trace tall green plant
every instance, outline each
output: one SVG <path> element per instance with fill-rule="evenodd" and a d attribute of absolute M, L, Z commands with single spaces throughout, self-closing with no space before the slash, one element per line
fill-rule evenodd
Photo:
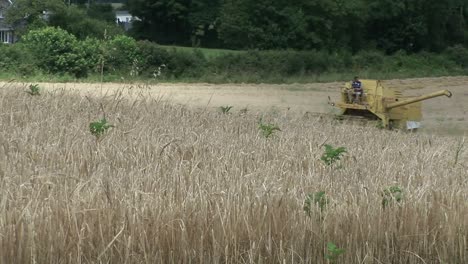
<path fill-rule="evenodd" d="M 400 203 L 403 199 L 404 195 L 403 197 L 404 192 L 402 187 L 397 186 L 391 186 L 382 191 L 382 207 L 385 208 L 391 204 L 396 203 Z"/>
<path fill-rule="evenodd" d="M 318 191 L 320 192 L 312 193 L 308 194 L 306 197 L 303 208 L 307 215 L 311 217 L 313 207 L 314 205 L 319 207 L 321 213 L 323 213 L 329 203 L 329 200 L 325 192 L 326 191 Z"/>
<path fill-rule="evenodd" d="M 269 138 L 277 131 L 281 131 L 281 130 L 277 125 L 273 124 L 264 123 L 263 124 L 262 119 L 260 119 L 259 124 L 259 128 L 262 134 L 265 138 Z"/>
<path fill-rule="evenodd" d="M 91 134 L 93 134 L 96 138 L 100 138 L 109 128 L 114 127 L 113 125 L 109 124 L 105 117 L 101 119 L 101 120 L 93 122 L 90 123 L 89 127 Z"/>
<path fill-rule="evenodd" d="M 337 262 L 338 258 L 343 254 L 345 253 L 345 250 L 336 246 L 333 242 L 328 242 L 327 245 L 327 253 L 325 256 L 325 257 L 329 262 L 333 264 Z"/>
<path fill-rule="evenodd" d="M 32 96 L 36 96 L 40 95 L 40 88 L 38 84 L 30 84 L 29 86 L 29 90 L 27 91 L 26 92 Z"/>
<path fill-rule="evenodd" d="M 223 114 L 228 114 L 233 107 L 234 106 L 221 106 L 220 109 Z"/>
<path fill-rule="evenodd" d="M 341 157 L 347 152 L 345 148 L 344 147 L 340 147 L 334 148 L 333 146 L 326 144 L 325 147 L 325 151 L 323 155 L 322 154 L 321 159 L 325 164 L 330 166 L 331 165 L 340 160 L 341 160 Z"/>

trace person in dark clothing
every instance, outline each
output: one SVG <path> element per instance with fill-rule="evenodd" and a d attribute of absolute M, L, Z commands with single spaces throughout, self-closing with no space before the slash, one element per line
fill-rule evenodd
<path fill-rule="evenodd" d="M 356 76 L 352 82 L 351 84 L 351 88 L 353 88 L 348 91 L 348 98 L 350 103 L 360 103 L 361 101 L 362 94 L 363 92 L 361 80 L 360 82 L 357 76 Z"/>

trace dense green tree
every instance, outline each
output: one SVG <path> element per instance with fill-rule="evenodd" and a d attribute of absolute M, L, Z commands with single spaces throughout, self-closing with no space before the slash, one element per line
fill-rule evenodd
<path fill-rule="evenodd" d="M 284 48 L 305 49 L 333 49 L 350 48 L 357 51 L 364 41 L 365 31 L 366 6 L 363 0 L 346 1 L 342 0 L 313 0 L 309 1 L 295 0 L 290 1 L 278 0 L 243 0 L 239 1 L 225 0 L 220 13 L 220 19 L 219 36 L 227 46 L 235 48 L 247 48 L 251 47 L 265 49 Z"/>
<path fill-rule="evenodd" d="M 316 49 L 332 51 L 337 50 L 348 50 L 354 52 L 364 49 L 376 49 L 391 53 L 403 50 L 410 52 L 417 52 L 422 50 L 439 51 L 458 44 L 467 45 L 467 27 L 465 18 L 468 13 L 468 0 L 283 0 L 129 0 L 128 6 L 132 14 L 141 19 L 135 26 L 135 36 L 167 44 L 179 44 L 197 46 L 219 46 L 237 49 Z"/>
<path fill-rule="evenodd" d="M 116 17 L 115 18 L 115 13 L 113 8 L 112 5 L 108 4 L 92 3 L 94 4 L 89 5 L 86 12 L 89 17 L 92 18 L 104 21 L 110 23 L 115 23 Z"/>
<path fill-rule="evenodd" d="M 47 14 L 54 13 L 58 13 L 62 12 L 67 8 L 63 0 L 15 0 L 11 6 L 7 9 L 6 16 L 6 21 L 11 24 L 18 25 L 19 29 L 18 33 L 22 34 L 29 29 L 39 28 L 45 26 L 47 23 Z"/>
<path fill-rule="evenodd" d="M 69 1 L 57 0 L 16 0 L 8 10 L 6 16 L 7 22 L 18 25 L 18 33 L 21 35 L 32 29 L 36 29 L 48 26 L 53 26 L 62 28 L 82 39 L 89 37 L 104 38 L 105 32 L 109 35 L 121 34 L 122 30 L 115 24 L 115 14 L 110 4 L 92 4 L 88 7 L 73 5 L 75 4 L 68 5 Z"/>
<path fill-rule="evenodd" d="M 305 15 L 303 11 L 296 8 L 293 4 L 284 6 L 280 3 L 269 0 L 260 0 L 256 1 L 250 0 L 225 0 L 221 9 L 220 16 L 219 36 L 226 46 L 233 48 L 256 48 L 265 49 L 293 47 L 297 45 L 302 46 L 303 44 L 307 45 L 307 38 L 314 34 L 307 34 L 307 25 L 305 21 Z M 308 39 L 313 43 L 314 39 Z M 301 38 L 297 36 L 302 34 Z"/>
<path fill-rule="evenodd" d="M 221 5 L 221 0 L 191 0 L 188 16 L 188 22 L 190 26 L 191 32 L 191 42 L 192 46 L 200 46 L 211 47 L 219 45 L 218 38 L 217 30 L 219 23 L 219 16 Z"/>
<path fill-rule="evenodd" d="M 92 37 L 100 39 L 111 36 L 122 34 L 123 30 L 117 26 L 114 20 L 110 21 L 105 21 L 106 18 L 102 16 L 95 16 L 96 18 L 89 16 L 86 9 L 72 4 L 61 12 L 58 12 L 50 16 L 49 23 L 52 26 L 59 27 L 74 35 L 80 39 L 84 39 L 87 37 Z"/>
<path fill-rule="evenodd" d="M 426 16 L 426 19 L 428 34 L 425 40 L 427 44 L 426 46 L 432 50 L 439 51 L 443 49 L 447 46 L 452 46 L 452 45 L 467 42 L 465 37 L 467 32 L 465 18 L 468 13 L 467 7 L 468 1 L 464 0 L 450 0 L 442 1 L 428 0 L 426 5 L 424 7 L 424 12 Z"/>
<path fill-rule="evenodd" d="M 329 0 L 326 13 L 328 13 L 330 21 L 332 21 L 330 38 L 327 44 L 328 47 L 332 47 L 332 49 L 349 49 L 355 52 L 359 50 L 370 46 L 366 40 L 366 21 L 368 17 L 368 7 L 364 0 L 356 0 L 352 1 L 342 0 Z"/>
<path fill-rule="evenodd" d="M 430 0 L 380 0 L 376 1 L 368 0 L 369 9 L 369 19 L 367 20 L 368 30 L 368 34 L 367 38 L 376 42 L 377 47 L 385 50 L 390 53 L 400 49 L 404 49 L 408 51 L 418 51 L 423 49 L 435 51 L 439 51 L 449 46 L 466 42 L 465 36 L 467 31 L 466 27 L 465 18 L 467 12 L 466 8 L 467 0 L 448 0 L 444 1 Z"/>
<path fill-rule="evenodd" d="M 423 46 L 424 37 L 427 33 L 427 26 L 422 9 L 424 0 L 382 0 L 376 1 L 368 0 L 369 12 L 369 16 L 367 21 L 368 27 L 368 38 L 374 42 L 377 47 L 383 49 L 388 52 L 393 52 L 401 49 L 405 49 L 411 51 L 415 51 L 420 50 Z"/>
<path fill-rule="evenodd" d="M 250 23 L 250 19 L 249 8 L 248 4 L 250 0 L 225 0 L 220 13 L 220 19 L 219 36 L 223 42 L 225 47 L 234 48 L 243 48 L 248 47 L 250 39 L 249 39 L 253 32 L 251 32 L 252 25 Z"/>
<path fill-rule="evenodd" d="M 186 44 L 190 43 L 191 29 L 188 18 L 190 0 L 128 0 L 128 7 L 131 13 L 139 18 L 141 21 L 135 21 L 134 30 L 139 37 L 154 40 L 161 43 L 170 44 Z"/>

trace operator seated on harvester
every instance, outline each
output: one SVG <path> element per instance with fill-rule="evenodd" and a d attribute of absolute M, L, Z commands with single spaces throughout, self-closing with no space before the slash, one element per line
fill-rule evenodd
<path fill-rule="evenodd" d="M 363 95 L 363 90 L 361 80 L 360 82 L 357 76 L 356 76 L 352 82 L 351 85 L 351 89 L 348 90 L 348 97 L 349 103 L 361 103 L 362 93 Z"/>

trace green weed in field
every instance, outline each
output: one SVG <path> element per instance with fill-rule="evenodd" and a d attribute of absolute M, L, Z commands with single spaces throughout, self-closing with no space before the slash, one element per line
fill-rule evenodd
<path fill-rule="evenodd" d="M 327 245 L 327 253 L 325 256 L 325 257 L 331 264 L 336 263 L 336 262 L 339 257 L 340 256 L 345 253 L 345 250 L 341 248 L 339 248 L 332 242 L 328 242 Z"/>
<path fill-rule="evenodd" d="M 395 202 L 398 203 L 402 201 L 403 199 L 403 190 L 401 187 L 397 186 L 392 186 L 382 191 L 382 205 L 384 208 L 391 204 Z"/>
<path fill-rule="evenodd" d="M 307 195 L 305 200 L 303 209 L 310 218 L 312 211 L 312 209 L 314 204 L 320 208 L 320 212 L 323 213 L 327 206 L 329 202 L 329 200 L 324 191 L 319 191 L 321 192 L 311 193 Z"/>
<path fill-rule="evenodd" d="M 345 148 L 344 147 L 340 147 L 334 148 L 330 145 L 326 144 L 325 147 L 325 152 L 322 156 L 321 159 L 325 164 L 330 166 L 331 165 L 340 160 L 343 154 L 347 152 Z"/>
<path fill-rule="evenodd" d="M 259 128 L 262 133 L 262 135 L 266 138 L 268 138 L 272 136 L 275 132 L 276 131 L 281 131 L 281 130 L 278 126 L 273 124 L 269 124 L 263 123 L 261 119 L 260 118 L 259 124 Z"/>
<path fill-rule="evenodd" d="M 114 126 L 108 123 L 106 119 L 107 118 L 104 118 L 100 120 L 95 122 L 90 123 L 89 127 L 92 134 L 98 138 L 104 134 L 109 128 L 114 127 Z"/>
<path fill-rule="evenodd" d="M 29 90 L 25 92 L 33 96 L 37 96 L 40 95 L 40 88 L 38 84 L 30 84 L 29 86 Z"/>
<path fill-rule="evenodd" d="M 221 106 L 220 109 L 223 114 L 228 114 L 229 112 L 233 107 L 234 106 Z"/>

